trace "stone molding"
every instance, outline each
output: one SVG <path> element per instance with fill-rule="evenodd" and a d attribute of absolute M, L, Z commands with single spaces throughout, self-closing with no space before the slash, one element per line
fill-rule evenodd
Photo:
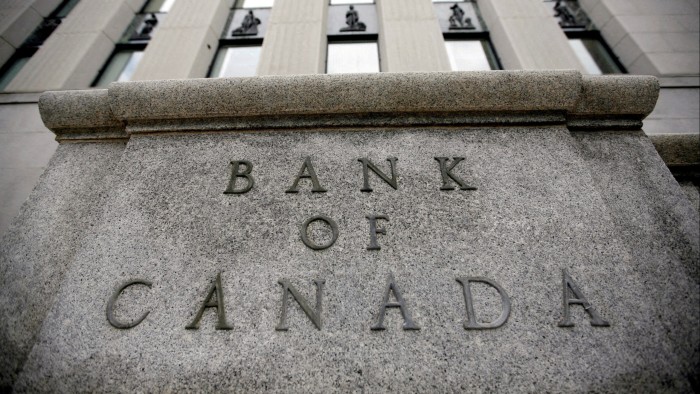
<path fill-rule="evenodd" d="M 255 129 L 270 128 L 387 126 L 398 125 L 469 125 L 566 123 L 573 130 L 618 129 L 640 129 L 643 120 L 654 108 L 659 92 L 659 82 L 654 76 L 582 76 L 579 71 L 557 70 L 553 71 L 514 71 L 401 73 L 275 76 L 240 78 L 145 81 L 113 83 L 105 90 L 46 92 L 40 97 L 39 106 L 45 125 L 55 132 L 59 141 L 74 140 L 127 139 L 131 134 Z"/>

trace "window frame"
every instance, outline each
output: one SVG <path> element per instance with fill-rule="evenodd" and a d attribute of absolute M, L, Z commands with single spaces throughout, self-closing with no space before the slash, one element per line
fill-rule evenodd
<path fill-rule="evenodd" d="M 618 57 L 602 36 L 599 30 L 592 30 L 570 29 L 562 28 L 568 39 L 584 39 L 597 41 L 607 53 L 612 60 L 616 67 L 620 70 L 620 74 L 628 74 L 626 67 L 621 63 Z M 616 73 L 604 73 L 600 75 L 616 75 Z"/>

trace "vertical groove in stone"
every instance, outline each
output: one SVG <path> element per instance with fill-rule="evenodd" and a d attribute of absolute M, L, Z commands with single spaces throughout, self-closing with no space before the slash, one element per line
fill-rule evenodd
<path fill-rule="evenodd" d="M 294 1 L 279 1 L 275 3 L 270 18 L 270 23 L 263 44 L 260 61 L 258 67 L 258 75 L 318 74 L 324 72 L 323 66 L 326 52 L 325 42 L 327 11 L 327 1 L 311 0 L 296 0 Z"/>
<path fill-rule="evenodd" d="M 377 11 L 380 28 L 379 41 L 382 71 L 394 72 L 417 71 L 450 71 L 450 66 L 441 31 L 430 0 L 377 0 Z"/>

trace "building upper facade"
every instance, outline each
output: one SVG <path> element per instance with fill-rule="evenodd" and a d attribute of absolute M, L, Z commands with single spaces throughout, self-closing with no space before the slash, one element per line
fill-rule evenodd
<path fill-rule="evenodd" d="M 290 1 L 256 0 L 61 0 L 9 1 L 3 1 L 0 28 L 4 84 L 5 92 L 34 92 L 104 86 L 113 81 L 238 76 L 363 72 L 437 71 L 507 69 L 576 69 L 589 74 L 615 73 L 652 74 L 684 86 L 697 86 L 699 70 L 699 13 L 697 0 L 481 0 L 473 1 L 411 0 L 300 0 Z M 54 31 L 30 52 L 27 41 L 58 15 L 62 16 Z"/>

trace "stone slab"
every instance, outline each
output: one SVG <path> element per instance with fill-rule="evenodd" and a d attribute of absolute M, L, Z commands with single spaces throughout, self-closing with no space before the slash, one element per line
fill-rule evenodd
<path fill-rule="evenodd" d="M 0 316 L 0 348 L 3 354 L 0 363 L 0 389 L 5 390 L 12 386 L 15 379 L 37 338 L 39 330 L 48 311 L 55 301 L 54 297 L 79 245 L 97 223 L 97 214 L 106 195 L 105 190 L 111 171 L 115 166 L 124 147 L 124 143 L 111 143 L 93 144 L 60 144 L 44 173 L 0 243 Z"/>
<path fill-rule="evenodd" d="M 652 77 L 585 77 L 574 71 L 538 72 L 428 73 L 281 77 L 117 83 L 105 90 L 47 93 L 39 100 L 43 118 L 62 141 L 57 157 L 72 159 L 51 164 L 37 192 L 43 203 L 27 204 L 9 239 L 10 259 L 3 257 L 3 340 L 13 352 L 2 367 L 4 384 L 17 391 L 522 391 L 690 391 L 696 388 L 700 343 L 698 214 L 639 127 L 657 99 L 659 83 Z M 458 279 L 469 276 L 499 282 L 512 308 L 505 323 L 472 331 L 471 326 L 495 321 L 503 310 L 501 295 L 483 282 L 472 283 L 474 312 Z M 395 156 L 398 176 L 393 187 L 370 172 L 371 192 L 363 191 L 363 157 L 385 172 Z M 444 180 L 436 157 L 465 158 L 451 171 L 465 182 L 463 190 L 442 190 Z M 305 232 L 301 224 L 320 214 L 337 224 L 337 240 L 325 250 L 304 245 L 304 234 L 322 244 L 333 235 L 317 221 Z M 301 179 L 298 193 L 287 193 L 304 163 L 312 163 L 324 192 L 312 192 L 310 179 Z M 572 327 L 560 327 L 571 292 L 566 282 L 575 281 L 587 308 L 571 304 Z M 284 328 L 282 298 L 287 282 L 309 303 L 305 310 L 290 296 Z M 381 310 L 391 276 L 403 307 Z M 237 193 L 248 178 L 230 175 L 249 167 L 255 182 L 247 193 Z M 128 141 L 126 148 L 99 153 L 111 144 L 94 143 L 118 137 Z M 381 249 L 372 248 L 370 215 L 385 215 L 374 229 Z M 40 244 L 43 226 L 54 224 L 61 233 Z M 212 308 L 195 317 L 206 299 L 228 314 L 225 320 Z M 314 280 L 325 280 L 321 300 L 316 304 Z M 119 288 L 133 279 L 149 284 Z M 385 330 L 373 330 L 383 315 Z M 45 263 L 58 253 L 59 264 Z M 32 220 L 46 212 L 50 220 Z"/>
<path fill-rule="evenodd" d="M 636 226 L 621 234 L 621 216 L 630 221 L 634 212 L 613 204 L 598 173 L 606 163 L 591 166 L 578 141 L 564 126 L 433 128 L 331 130 L 132 136 L 118 166 L 98 225 L 77 253 L 15 388 L 24 391 L 84 390 L 137 391 L 185 390 L 290 391 L 550 391 L 691 390 L 692 375 L 697 369 L 698 281 L 688 265 L 697 264 L 697 241 L 674 250 L 672 237 L 698 233 L 685 227 L 646 246 L 651 256 L 635 248 L 664 229 L 651 227 L 642 240 L 634 240 Z M 500 283 L 510 296 L 513 310 L 506 324 L 494 330 L 464 330 L 465 302 L 456 276 L 484 276 Z M 281 315 L 281 278 L 287 278 L 313 306 L 313 279 L 324 278 L 322 330 L 318 330 L 291 299 L 286 333 L 275 330 Z M 562 270 L 566 268 L 609 327 L 592 327 L 582 307 L 572 306 L 573 328 L 557 327 L 562 315 Z M 320 213 L 336 221 L 340 234 L 335 244 L 324 251 L 311 250 L 300 241 L 300 223 Z M 399 310 L 387 310 L 384 331 L 373 331 L 389 273 L 393 273 L 419 331 L 403 331 Z M 198 330 L 186 330 L 219 272 L 231 330 L 215 330 L 216 313 L 207 310 Z M 365 156 L 387 171 L 390 156 L 398 157 L 398 191 L 372 177 L 373 193 L 362 193 L 362 171 L 357 159 Z M 116 317 L 129 323 L 150 310 L 144 322 L 129 330 L 114 329 L 104 315 L 109 297 L 123 282 L 139 277 L 153 282 L 152 288 L 134 287 L 125 291 L 116 306 Z M 456 173 L 478 188 L 474 191 L 442 191 L 436 156 L 466 157 Z M 223 194 L 230 176 L 229 161 L 246 159 L 253 163 L 254 188 L 244 195 Z M 499 316 L 501 302 L 493 289 L 473 285 L 478 318 L 489 321 Z M 326 193 L 311 193 L 306 179 L 297 194 L 286 193 L 305 158 L 310 157 Z M 379 251 L 369 251 L 368 214 L 387 214 Z M 643 199 L 638 189 L 621 184 L 618 205 Z M 604 140 L 592 150 L 619 149 Z"/>

